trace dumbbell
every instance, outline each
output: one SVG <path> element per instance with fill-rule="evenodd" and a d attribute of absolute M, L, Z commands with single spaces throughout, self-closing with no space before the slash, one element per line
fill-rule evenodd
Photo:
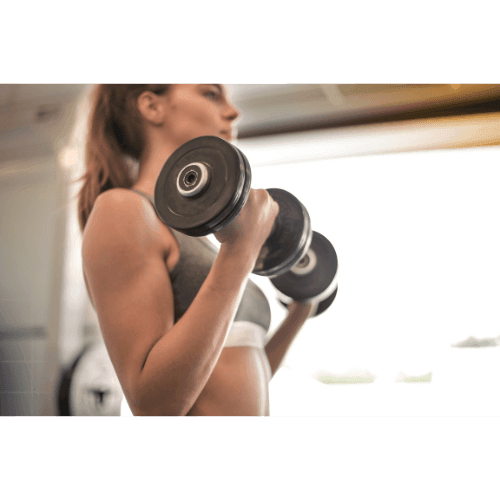
<path fill-rule="evenodd" d="M 166 225 L 186 235 L 198 237 L 214 233 L 225 227 L 238 216 L 249 196 L 251 185 L 251 171 L 249 162 L 243 153 L 235 146 L 221 138 L 213 136 L 203 136 L 186 142 L 171 155 L 163 166 L 156 183 L 154 196 L 156 209 L 159 217 Z M 257 275 L 272 277 L 285 273 L 304 257 L 311 243 L 312 237 L 311 221 L 307 210 L 296 197 L 284 190 L 272 188 L 267 190 L 271 196 L 279 204 L 279 213 L 269 236 L 262 248 L 253 271 Z"/>
<path fill-rule="evenodd" d="M 313 302 L 318 305 L 314 316 L 318 316 L 329 308 L 335 299 L 338 291 L 337 281 L 338 259 L 335 249 L 328 239 L 318 232 L 313 231 L 311 244 L 303 258 L 283 274 L 270 280 L 281 296 L 280 301 L 286 308 L 290 299 L 297 302 Z"/>

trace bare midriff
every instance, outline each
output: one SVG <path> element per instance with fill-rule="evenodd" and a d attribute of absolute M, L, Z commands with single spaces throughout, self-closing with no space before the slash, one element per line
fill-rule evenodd
<path fill-rule="evenodd" d="M 259 348 L 246 346 L 224 348 L 214 370 L 202 392 L 188 414 L 192 416 L 269 416 L 269 381 L 268 362 L 264 350 Z"/>
<path fill-rule="evenodd" d="M 269 416 L 269 372 L 266 366 L 268 362 L 264 350 L 255 347 L 243 346 L 224 348 L 214 369 L 209 379 L 192 408 L 188 411 L 187 416 Z M 147 414 L 135 407 L 129 402 L 130 409 L 135 416 L 147 416 Z"/>

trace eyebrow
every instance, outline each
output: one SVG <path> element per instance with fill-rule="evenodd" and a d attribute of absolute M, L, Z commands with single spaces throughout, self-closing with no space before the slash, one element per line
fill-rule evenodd
<path fill-rule="evenodd" d="M 223 95 L 224 95 L 224 89 L 223 89 L 221 84 L 219 83 L 202 83 L 199 85 L 214 85 L 218 88 L 220 93 Z"/>

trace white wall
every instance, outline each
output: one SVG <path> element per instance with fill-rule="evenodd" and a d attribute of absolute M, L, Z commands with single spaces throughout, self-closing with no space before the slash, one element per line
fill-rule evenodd
<path fill-rule="evenodd" d="M 58 168 L 55 156 L 37 160 L 13 162 L 0 168 L 0 383 L 0 415 L 54 415 L 54 391 L 59 366 L 54 350 L 59 332 L 58 314 L 59 310 L 61 263 L 63 256 L 61 249 L 66 211 L 63 194 L 64 190 L 64 178 Z"/>
<path fill-rule="evenodd" d="M 1 163 L 0 168 L 0 415 L 56 415 L 56 393 L 60 364 L 58 353 L 58 342 L 63 333 L 61 327 L 61 287 L 63 280 L 65 225 L 67 213 L 67 179 L 60 167 L 56 152 L 60 143 L 66 142 L 74 111 L 74 102 L 66 101 L 57 122 L 41 128 L 38 132 L 25 129 L 16 134 L 17 141 L 9 141 L 9 135 L 3 138 L 9 148 L 9 156 L 23 158 Z"/>
<path fill-rule="evenodd" d="M 48 321 L 53 259 L 52 260 L 56 217 L 64 207 L 58 206 L 57 185 L 57 169 L 55 158 L 48 158 L 41 160 L 24 162 L 20 165 L 12 164 L 1 169 L 0 186 L 0 267 L 1 271 L 0 288 L 0 328 L 27 328 L 38 327 L 45 328 Z M 6 173 L 18 171 L 15 175 Z"/>

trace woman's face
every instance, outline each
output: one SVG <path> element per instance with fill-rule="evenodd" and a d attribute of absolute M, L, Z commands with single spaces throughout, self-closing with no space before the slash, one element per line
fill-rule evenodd
<path fill-rule="evenodd" d="M 225 86 L 217 84 L 173 84 L 166 95 L 165 132 L 170 140 L 174 140 L 179 146 L 192 139 L 205 135 L 218 136 L 230 141 L 235 139 L 237 134 L 235 121 L 239 114 L 238 110 L 231 104 Z"/>

